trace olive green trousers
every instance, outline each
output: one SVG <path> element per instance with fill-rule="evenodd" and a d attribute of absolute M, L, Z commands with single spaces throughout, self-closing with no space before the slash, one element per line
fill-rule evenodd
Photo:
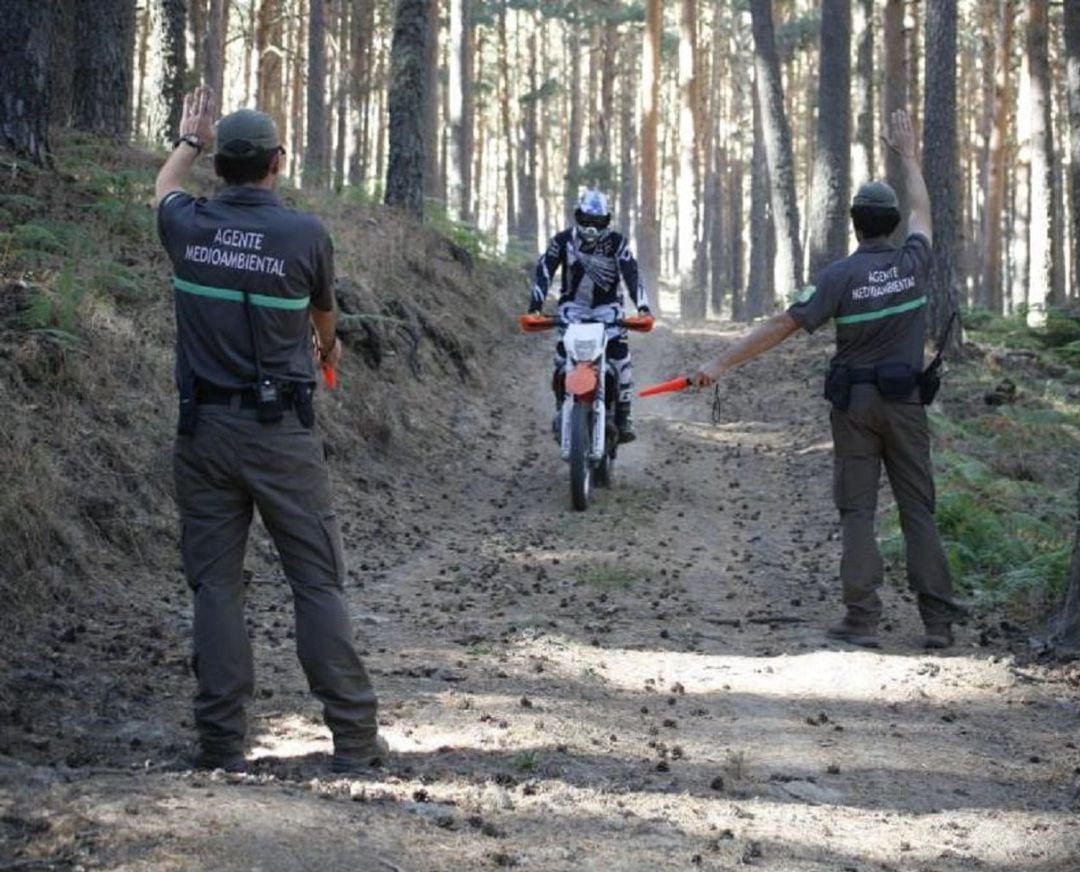
<path fill-rule="evenodd" d="M 950 624 L 958 615 L 954 601 L 949 567 L 934 521 L 935 493 L 930 456 L 930 436 L 925 408 L 917 402 L 896 402 L 884 400 L 873 385 L 852 385 L 851 402 L 846 411 L 831 410 L 831 422 L 834 445 L 834 500 L 840 513 L 842 529 L 842 553 L 840 573 L 848 622 L 857 626 L 874 627 L 883 612 L 879 591 L 883 576 L 883 563 L 876 539 L 875 520 L 881 468 L 885 468 L 898 508 L 905 544 L 908 585 L 918 596 L 918 608 L 923 621 L 928 627 Z"/>
<path fill-rule="evenodd" d="M 305 429 L 291 410 L 277 424 L 259 424 L 254 411 L 233 406 L 200 405 L 195 435 L 177 437 L 173 454 L 176 495 L 181 521 L 181 556 L 186 577 L 194 595 L 193 659 L 198 685 L 194 706 L 195 723 L 203 748 L 228 755 L 241 751 L 247 734 L 246 706 L 254 691 L 254 663 L 244 615 L 245 586 L 242 566 L 255 506 L 277 549 L 294 599 L 296 651 L 312 693 L 323 703 L 324 718 L 339 750 L 366 745 L 376 734 L 376 695 L 356 650 L 343 593 L 344 566 L 340 533 L 333 509 L 321 438 L 316 429 Z"/>

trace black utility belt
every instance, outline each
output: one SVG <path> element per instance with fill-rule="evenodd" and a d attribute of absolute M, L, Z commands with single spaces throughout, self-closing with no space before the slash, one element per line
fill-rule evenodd
<path fill-rule="evenodd" d="M 917 388 L 920 402 L 926 406 L 932 402 L 940 386 L 940 375 L 938 367 L 932 366 L 924 372 L 917 371 L 907 364 L 891 362 L 867 366 L 851 367 L 843 365 L 833 365 L 825 377 L 825 396 L 839 411 L 845 411 L 850 403 L 850 389 L 853 384 L 873 384 L 883 398 L 889 401 L 906 401 Z"/>
<path fill-rule="evenodd" d="M 282 420 L 285 411 L 295 410 L 301 424 L 309 429 L 315 422 L 313 401 L 314 385 L 292 382 L 280 382 L 270 379 L 265 379 L 254 387 L 246 389 L 227 389 L 201 382 L 195 382 L 195 405 L 227 405 L 256 411 L 258 420 L 263 423 L 274 423 Z"/>
<path fill-rule="evenodd" d="M 196 393 L 196 403 L 202 405 L 236 405 L 244 409 L 256 409 L 258 405 L 258 395 L 254 389 L 226 389 L 209 386 L 199 386 Z M 281 405 L 283 409 L 292 409 L 294 400 L 294 391 L 279 387 Z"/>

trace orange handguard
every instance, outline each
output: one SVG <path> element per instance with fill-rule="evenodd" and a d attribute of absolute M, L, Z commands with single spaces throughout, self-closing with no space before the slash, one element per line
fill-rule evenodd
<path fill-rule="evenodd" d="M 626 328 L 631 331 L 644 332 L 649 332 L 653 329 L 655 322 L 655 317 L 651 314 L 647 315 L 642 315 L 632 316 L 624 319 L 623 323 Z"/>
<path fill-rule="evenodd" d="M 532 313 L 519 316 L 519 324 L 523 332 L 530 333 L 540 332 L 553 329 L 557 326 L 558 319 L 552 316 L 548 316 Z"/>

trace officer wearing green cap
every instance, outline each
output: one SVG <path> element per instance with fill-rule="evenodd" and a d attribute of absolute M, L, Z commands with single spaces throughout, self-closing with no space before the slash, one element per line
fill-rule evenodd
<path fill-rule="evenodd" d="M 199 768 L 243 769 L 247 725 L 245 708 L 254 691 L 252 651 L 245 624 L 243 560 L 254 507 L 275 542 L 294 599 L 297 653 L 311 689 L 320 702 L 334 742 L 333 771 L 351 772 L 379 762 L 387 747 L 377 733 L 375 692 L 355 648 L 343 593 L 344 562 L 321 439 L 314 425 L 315 358 L 335 366 L 342 354 L 335 332 L 333 251 L 328 233 L 317 218 L 285 208 L 273 192 L 284 156 L 273 120 L 248 108 L 224 116 L 214 128 L 215 106 L 213 92 L 204 86 L 186 96 L 178 141 L 155 181 L 159 235 L 172 263 L 177 332 L 175 373 L 181 404 L 173 459 L 183 567 L 194 596 L 193 661 L 198 687 L 193 710 L 200 747 L 193 764 Z M 195 198 L 183 191 L 183 182 L 199 154 L 216 141 L 213 166 L 225 185 L 214 198 Z"/>
<path fill-rule="evenodd" d="M 888 144 L 902 156 L 910 211 L 907 239 L 899 249 L 888 242 L 901 217 L 895 192 L 883 181 L 862 184 L 852 201 L 851 214 L 859 245 L 853 254 L 824 268 L 813 287 L 804 288 L 793 305 L 732 344 L 691 378 L 697 385 L 709 385 L 725 371 L 768 350 L 801 329 L 812 332 L 832 319 L 836 325 L 836 349 L 826 381 L 826 396 L 832 402 L 831 421 L 834 445 L 834 498 L 841 517 L 843 541 L 840 574 L 846 611 L 842 620 L 827 630 L 828 636 L 866 647 L 879 647 L 877 628 L 883 608 L 878 592 L 884 567 L 875 538 L 874 523 L 881 466 L 885 467 L 898 507 L 906 545 L 908 582 L 918 596 L 918 608 L 925 628 L 924 647 L 945 648 L 953 643 L 952 625 L 961 612 L 954 600 L 948 564 L 934 522 L 935 493 L 930 460 L 930 441 L 925 407 L 937 386 L 923 368 L 932 237 L 930 200 L 915 153 L 915 139 L 906 111 L 894 112 Z"/>

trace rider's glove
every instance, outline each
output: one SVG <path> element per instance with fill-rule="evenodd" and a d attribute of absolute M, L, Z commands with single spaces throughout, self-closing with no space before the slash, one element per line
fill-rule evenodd
<path fill-rule="evenodd" d="M 640 306 L 637 310 L 638 314 L 645 316 L 651 315 L 650 307 L 646 306 Z"/>
<path fill-rule="evenodd" d="M 534 304 L 531 304 L 528 309 L 528 314 L 540 314 L 542 310 L 542 307 Z"/>

